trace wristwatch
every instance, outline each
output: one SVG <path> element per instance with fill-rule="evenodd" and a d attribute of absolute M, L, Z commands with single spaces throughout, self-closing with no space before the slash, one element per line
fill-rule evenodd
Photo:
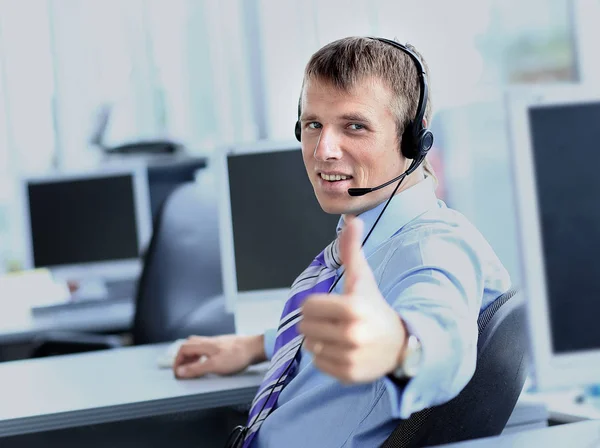
<path fill-rule="evenodd" d="M 403 359 L 399 367 L 392 372 L 392 375 L 399 380 L 403 380 L 413 378 L 418 373 L 422 360 L 422 346 L 420 340 L 413 334 L 409 335 L 405 352 Z"/>

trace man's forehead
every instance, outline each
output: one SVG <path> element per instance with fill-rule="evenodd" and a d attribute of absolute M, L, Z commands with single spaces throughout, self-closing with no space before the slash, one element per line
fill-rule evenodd
<path fill-rule="evenodd" d="M 329 79 L 318 77 L 311 77 L 304 80 L 303 87 L 303 92 L 311 91 L 316 92 L 321 91 L 325 91 L 332 94 L 336 93 L 340 95 L 356 94 L 362 92 L 366 89 L 371 90 L 377 90 L 391 94 L 391 90 L 387 86 L 387 85 L 380 77 L 374 76 L 366 76 L 343 84 Z"/>
<path fill-rule="evenodd" d="M 320 79 L 312 79 L 305 81 L 301 97 L 302 117 L 307 112 L 314 113 L 313 108 L 329 103 L 348 101 L 348 107 L 361 109 L 366 113 L 370 110 L 374 112 L 382 106 L 389 110 L 391 95 L 391 90 L 386 87 L 381 80 L 375 77 L 370 77 L 357 81 L 352 85 L 345 88 L 336 85 L 331 81 Z"/>

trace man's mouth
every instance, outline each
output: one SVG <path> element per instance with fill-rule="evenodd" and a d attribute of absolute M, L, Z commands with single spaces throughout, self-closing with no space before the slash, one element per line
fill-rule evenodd
<path fill-rule="evenodd" d="M 319 173 L 320 178 L 326 181 L 330 182 L 334 182 L 348 180 L 352 179 L 352 176 L 341 174 L 331 174 Z"/>

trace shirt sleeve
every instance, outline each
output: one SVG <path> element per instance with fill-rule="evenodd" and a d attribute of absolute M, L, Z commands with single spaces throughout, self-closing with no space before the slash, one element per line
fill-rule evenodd
<path fill-rule="evenodd" d="M 276 329 L 272 328 L 264 332 L 264 349 L 267 359 L 270 361 L 273 355 L 276 337 Z"/>
<path fill-rule="evenodd" d="M 391 399 L 392 415 L 396 418 L 406 419 L 414 412 L 449 401 L 461 391 L 472 377 L 475 369 L 478 332 L 477 323 L 484 288 L 481 262 L 469 245 L 454 235 L 431 235 L 402 247 L 391 255 L 384 269 L 380 286 L 387 285 L 387 290 L 380 291 L 401 317 L 410 333 L 418 337 L 422 345 L 422 358 L 418 373 L 402 388 L 386 377 L 383 381 Z"/>

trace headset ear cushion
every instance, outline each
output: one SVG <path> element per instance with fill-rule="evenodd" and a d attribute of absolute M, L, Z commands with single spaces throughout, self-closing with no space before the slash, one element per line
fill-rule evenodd
<path fill-rule="evenodd" d="M 418 154 L 416 143 L 413 135 L 412 130 L 410 125 L 407 125 L 401 139 L 400 148 L 403 156 L 408 159 L 415 159 Z"/>
<path fill-rule="evenodd" d="M 301 126 L 299 121 L 297 121 L 295 125 L 295 136 L 298 141 L 301 142 Z"/>

